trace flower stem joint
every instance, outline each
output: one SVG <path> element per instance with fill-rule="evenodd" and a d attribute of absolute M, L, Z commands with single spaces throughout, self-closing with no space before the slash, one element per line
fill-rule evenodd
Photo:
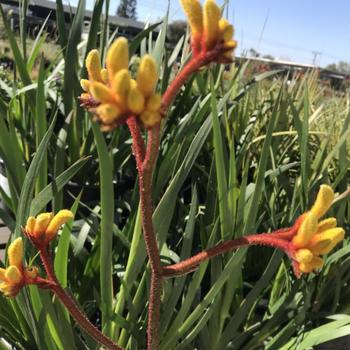
<path fill-rule="evenodd" d="M 102 130 L 106 131 L 111 130 L 123 123 L 131 116 L 136 116 L 139 122 L 148 129 L 160 123 L 162 117 L 160 112 L 161 102 L 161 96 L 155 92 L 158 80 L 158 71 L 155 60 L 149 55 L 143 56 L 140 60 L 135 79 L 133 79 L 129 68 L 129 56 L 128 43 L 127 39 L 123 37 L 118 37 L 108 50 L 106 58 L 106 68 L 102 68 L 100 62 L 100 56 L 98 50 L 93 50 L 87 55 L 86 62 L 86 67 L 89 79 L 81 79 L 81 86 L 84 91 L 80 97 L 81 105 L 94 114 L 96 120 L 100 122 Z"/>

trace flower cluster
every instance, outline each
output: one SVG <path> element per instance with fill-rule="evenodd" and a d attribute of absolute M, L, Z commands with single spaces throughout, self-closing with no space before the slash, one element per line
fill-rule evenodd
<path fill-rule="evenodd" d="M 128 40 L 120 36 L 111 46 L 107 52 L 106 61 L 106 68 L 102 68 L 100 62 L 100 56 L 98 50 L 92 50 L 88 55 L 86 59 L 86 67 L 89 79 L 81 79 L 81 85 L 84 92 L 80 97 L 81 105 L 85 107 L 94 114 L 101 124 L 101 130 L 110 130 L 122 123 L 130 116 L 137 116 L 145 127 L 152 127 L 161 121 L 161 116 L 160 110 L 161 104 L 161 96 L 155 92 L 158 79 L 158 74 L 155 60 L 150 55 L 146 55 L 141 58 L 136 75 L 136 79 L 133 79 L 129 70 L 129 59 Z"/>
<path fill-rule="evenodd" d="M 6 269 L 0 268 L 0 281 L 2 282 L 0 285 L 0 291 L 4 293 L 5 296 L 9 297 L 13 297 L 17 295 L 19 291 L 24 285 L 34 283 L 38 275 L 38 269 L 35 267 L 24 267 L 23 262 L 23 243 L 22 238 L 16 238 L 10 245 L 7 252 L 8 256 L 8 266 Z"/>
<path fill-rule="evenodd" d="M 221 10 L 214 0 L 206 0 L 202 9 L 202 7 L 199 0 L 180 0 L 183 8 L 188 18 L 191 31 L 191 43 L 194 56 L 195 55 L 217 49 L 219 51 L 218 62 L 226 63 L 227 62 L 232 62 L 233 50 L 237 47 L 237 42 L 233 40 L 234 28 L 228 21 L 221 16 Z"/>
<path fill-rule="evenodd" d="M 331 206 L 334 198 L 334 193 L 331 187 L 327 185 L 322 185 L 319 191 L 315 202 L 311 209 L 300 217 L 296 224 L 298 228 L 296 233 L 291 242 L 294 249 L 294 256 L 292 257 L 294 261 L 294 267 L 297 275 L 301 273 L 309 273 L 323 266 L 323 260 L 321 256 L 327 254 L 340 242 L 344 239 L 344 229 L 340 227 L 336 227 L 337 225 L 336 219 L 332 217 L 319 221 L 326 213 Z"/>
<path fill-rule="evenodd" d="M 55 238 L 60 227 L 61 226 L 74 217 L 73 213 L 68 210 L 64 209 L 59 211 L 55 216 L 50 212 L 46 213 L 42 213 L 35 217 L 32 216 L 28 218 L 24 231 L 27 237 L 38 247 L 45 247 Z"/>

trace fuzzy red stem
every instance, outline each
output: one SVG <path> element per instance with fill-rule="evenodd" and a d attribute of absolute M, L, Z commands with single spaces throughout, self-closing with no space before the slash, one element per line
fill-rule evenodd
<path fill-rule="evenodd" d="M 185 260 L 175 264 L 163 267 L 163 277 L 173 277 L 182 275 L 192 271 L 201 263 L 211 258 L 231 251 L 244 246 L 259 245 L 265 245 L 280 249 L 287 253 L 290 257 L 292 255 L 293 249 L 292 243 L 282 238 L 278 238 L 278 234 L 275 235 L 271 234 L 258 234 L 226 241 L 199 253 Z"/>
<path fill-rule="evenodd" d="M 137 169 L 139 170 L 142 168 L 142 164 L 145 156 L 145 144 L 140 131 L 140 127 L 137 120 L 135 116 L 129 116 L 126 121 L 132 136 L 133 142 L 132 146 L 133 150 L 133 153 L 135 157 Z"/>
<path fill-rule="evenodd" d="M 50 255 L 46 248 L 39 248 L 40 254 L 41 259 L 45 269 L 50 282 L 53 282 L 50 286 L 51 291 L 56 295 L 82 329 L 83 329 L 94 339 L 99 343 L 103 345 L 108 349 L 115 350 L 124 350 L 116 344 L 114 344 L 112 340 L 107 337 L 94 326 L 80 309 L 76 302 L 72 298 L 61 286 L 55 275 Z"/>
<path fill-rule="evenodd" d="M 175 78 L 169 86 L 163 95 L 162 100 L 162 105 L 163 113 L 166 113 L 167 110 L 177 94 L 181 88 L 184 84 L 194 72 L 198 71 L 201 67 L 215 60 L 216 57 L 222 52 L 222 48 L 218 47 L 210 51 L 200 53 L 192 57 L 190 60 Z"/>

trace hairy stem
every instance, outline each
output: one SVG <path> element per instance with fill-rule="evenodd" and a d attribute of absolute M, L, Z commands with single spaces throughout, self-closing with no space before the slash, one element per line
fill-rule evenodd
<path fill-rule="evenodd" d="M 49 281 L 53 283 L 49 287 L 53 293 L 57 296 L 81 328 L 85 330 L 91 337 L 104 346 L 108 349 L 115 350 L 123 350 L 122 348 L 115 344 L 88 320 L 87 316 L 82 312 L 80 308 L 76 302 L 61 286 L 54 272 L 54 271 L 50 255 L 46 247 L 44 248 L 40 248 L 40 256 L 48 277 Z"/>
<path fill-rule="evenodd" d="M 175 264 L 163 267 L 163 277 L 171 277 L 180 276 L 194 270 L 201 263 L 211 258 L 231 251 L 244 246 L 261 245 L 269 246 L 280 249 L 287 253 L 289 255 L 291 255 L 293 250 L 292 244 L 287 240 L 283 239 L 283 236 L 287 233 L 281 231 L 282 235 L 280 238 L 278 233 L 274 234 L 259 234 L 238 238 L 234 240 L 229 240 L 201 252 L 187 259 Z"/>

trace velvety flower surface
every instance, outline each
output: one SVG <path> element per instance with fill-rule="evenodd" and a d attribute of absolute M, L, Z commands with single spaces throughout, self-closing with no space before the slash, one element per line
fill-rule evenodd
<path fill-rule="evenodd" d="M 96 118 L 101 124 L 102 130 L 110 130 L 122 123 L 130 116 L 136 116 L 145 127 L 152 127 L 161 121 L 161 116 L 160 110 L 161 104 L 161 96 L 155 92 L 158 79 L 158 71 L 155 60 L 149 55 L 142 56 L 134 79 L 129 69 L 129 59 L 128 40 L 120 36 L 111 46 L 107 52 L 106 61 L 106 68 L 102 68 L 100 62 L 100 56 L 97 50 L 91 50 L 86 59 L 86 67 L 89 79 L 85 79 L 81 80 L 81 86 L 84 92 L 80 97 L 81 104 L 94 114 Z"/>
<path fill-rule="evenodd" d="M 7 252 L 8 256 L 8 265 L 6 269 L 0 267 L 0 290 L 5 296 L 9 297 L 13 297 L 17 295 L 21 288 L 25 285 L 33 282 L 36 278 L 38 274 L 37 268 L 33 267 L 24 267 L 23 262 L 23 243 L 22 238 L 16 238 L 10 245 Z"/>
<path fill-rule="evenodd" d="M 310 273 L 322 267 L 324 262 L 322 256 L 327 254 L 339 243 L 344 239 L 345 232 L 343 228 L 337 226 L 337 220 L 332 217 L 319 221 L 324 216 L 331 206 L 334 198 L 334 193 L 331 187 L 327 185 L 322 185 L 319 191 L 315 202 L 311 209 L 300 217 L 299 223 L 299 227 L 296 234 L 291 241 L 294 252 L 294 266 L 298 273 Z"/>
<path fill-rule="evenodd" d="M 204 3 L 203 8 L 198 0 L 180 0 L 182 6 L 187 16 L 191 32 L 191 42 L 194 55 L 207 52 L 214 49 L 221 51 L 218 58 L 218 62 L 231 62 L 233 57 L 233 52 L 237 45 L 237 43 L 233 38 L 234 32 L 234 28 L 226 19 L 222 18 L 221 10 L 214 0 L 206 0 Z"/>

